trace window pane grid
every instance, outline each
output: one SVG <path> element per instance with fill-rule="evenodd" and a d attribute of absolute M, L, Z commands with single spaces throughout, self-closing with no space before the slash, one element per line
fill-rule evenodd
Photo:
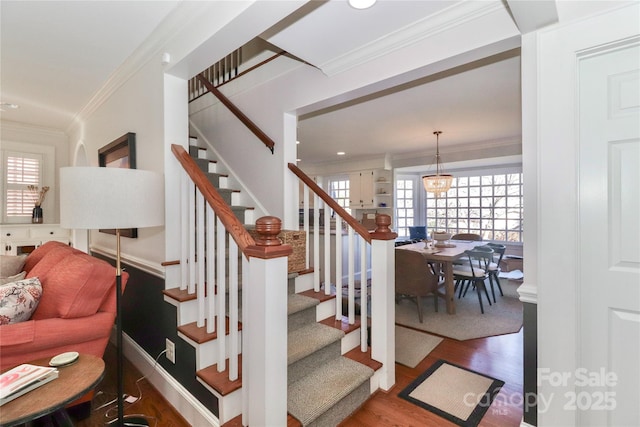
<path fill-rule="evenodd" d="M 5 158 L 5 176 L 6 188 L 4 196 L 5 198 L 5 215 L 8 217 L 28 217 L 32 215 L 32 211 L 35 204 L 35 195 L 26 189 L 30 185 L 34 185 L 39 187 L 41 183 L 41 167 L 42 159 L 40 155 L 20 154 L 7 154 Z"/>
<path fill-rule="evenodd" d="M 435 198 L 433 194 L 427 193 L 426 204 L 426 210 L 427 228 L 445 230 L 454 234 L 459 233 L 476 233 L 482 235 L 483 239 L 516 242 L 522 242 L 523 204 L 523 193 L 522 174 L 507 174 L 484 175 L 454 178 L 451 188 L 445 196 Z"/>
<path fill-rule="evenodd" d="M 414 194 L 413 187 L 414 180 L 410 179 L 397 179 L 395 184 L 396 188 L 396 198 L 395 202 L 396 210 L 396 225 L 398 236 L 403 237 L 409 237 L 409 227 L 414 225 L 414 221 L 415 213 L 413 197 Z"/>
<path fill-rule="evenodd" d="M 346 212 L 351 213 L 351 209 L 349 207 L 349 180 L 340 178 L 333 178 L 329 180 L 329 194 Z"/>

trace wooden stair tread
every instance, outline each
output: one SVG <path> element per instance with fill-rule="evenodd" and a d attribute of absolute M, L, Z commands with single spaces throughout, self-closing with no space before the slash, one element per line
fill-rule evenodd
<path fill-rule="evenodd" d="M 223 396 L 227 395 L 242 387 L 242 355 L 238 355 L 238 379 L 234 381 L 230 381 L 228 371 L 229 367 L 228 358 L 225 362 L 225 370 L 218 372 L 216 364 L 209 366 L 196 372 L 197 377 L 214 389 Z"/>
<path fill-rule="evenodd" d="M 197 297 L 196 293 L 189 293 L 187 289 L 181 290 L 183 289 L 177 288 L 166 289 L 162 291 L 164 295 L 169 297 L 179 302 L 184 302 L 188 301 L 195 300 Z"/>
<path fill-rule="evenodd" d="M 333 299 L 335 299 L 335 294 L 326 295 L 324 291 L 315 292 L 313 289 L 302 292 L 297 293 L 301 295 L 319 300 L 321 302 L 327 301 Z"/>
<path fill-rule="evenodd" d="M 345 357 L 369 367 L 375 371 L 376 371 L 382 367 L 382 363 L 372 359 L 371 354 L 371 349 L 372 348 L 368 347 L 367 352 L 362 352 L 358 346 L 343 355 Z"/>
<path fill-rule="evenodd" d="M 195 342 L 200 344 L 216 339 L 218 335 L 217 331 L 213 333 L 207 333 L 206 328 L 206 319 L 205 321 L 205 326 L 201 327 L 198 327 L 196 322 L 189 323 L 178 327 L 178 331 L 186 336 Z M 229 318 L 225 315 L 225 335 L 229 335 Z M 242 323 L 238 321 L 238 330 L 241 331 L 242 329 Z"/>
<path fill-rule="evenodd" d="M 349 324 L 347 316 L 342 316 L 341 320 L 336 320 L 334 315 L 327 318 L 319 322 L 318 323 L 335 328 L 341 330 L 346 334 L 351 332 L 360 328 L 360 324 L 361 324 L 359 316 L 356 316 L 355 322 L 353 325 Z"/>

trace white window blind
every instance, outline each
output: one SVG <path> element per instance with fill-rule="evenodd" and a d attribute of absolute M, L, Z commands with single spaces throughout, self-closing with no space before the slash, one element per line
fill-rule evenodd
<path fill-rule="evenodd" d="M 6 217 L 30 217 L 35 203 L 35 195 L 26 189 L 28 185 L 41 186 L 42 164 L 42 155 L 29 153 L 7 153 L 4 157 L 6 191 L 5 195 L 6 205 Z"/>

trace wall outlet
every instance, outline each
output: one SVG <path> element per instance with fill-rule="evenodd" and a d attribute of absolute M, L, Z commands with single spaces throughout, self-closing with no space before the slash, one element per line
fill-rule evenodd
<path fill-rule="evenodd" d="M 175 345 L 172 341 L 167 338 L 166 341 L 166 351 L 165 355 L 168 360 L 175 364 Z"/>

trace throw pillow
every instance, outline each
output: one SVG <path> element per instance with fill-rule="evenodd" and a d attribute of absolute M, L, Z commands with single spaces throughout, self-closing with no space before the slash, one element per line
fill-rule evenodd
<path fill-rule="evenodd" d="M 23 271 L 23 266 L 25 262 L 27 255 L 26 254 L 22 255 L 15 256 L 7 255 L 0 255 L 0 277 L 7 278 L 5 277 L 13 276 Z"/>
<path fill-rule="evenodd" d="M 13 282 L 19 281 L 24 279 L 26 275 L 26 271 L 22 271 L 22 272 L 12 276 L 6 277 L 7 278 L 1 277 L 0 280 L 0 285 L 2 285 Z"/>
<path fill-rule="evenodd" d="M 0 286 L 0 325 L 16 323 L 28 320 L 38 305 L 42 294 L 42 287 L 38 278 L 36 277 L 6 284 Z"/>

